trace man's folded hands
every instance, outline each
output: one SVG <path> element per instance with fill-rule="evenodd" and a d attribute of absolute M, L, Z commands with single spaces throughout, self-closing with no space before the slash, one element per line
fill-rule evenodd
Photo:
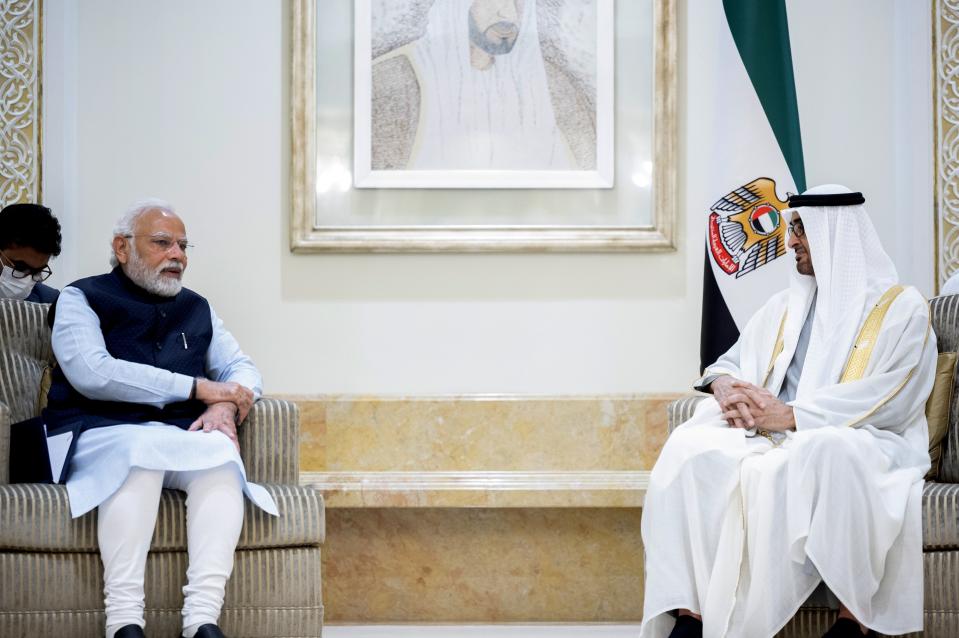
<path fill-rule="evenodd" d="M 795 421 L 792 407 L 781 401 L 766 389 L 728 375 L 723 375 L 714 380 L 710 387 L 723 413 L 723 417 L 731 427 L 747 429 L 757 429 L 771 432 L 795 430 Z"/>

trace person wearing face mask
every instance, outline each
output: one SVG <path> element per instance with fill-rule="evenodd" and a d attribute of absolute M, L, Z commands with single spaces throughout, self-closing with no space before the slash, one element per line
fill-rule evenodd
<path fill-rule="evenodd" d="M 19 203 L 5 206 L 0 213 L 0 299 L 22 300 L 40 303 L 51 303 L 56 300 L 58 293 L 56 289 L 42 283 L 52 274 L 49 264 L 50 260 L 61 253 L 61 226 L 49 208 L 38 204 Z"/>
<path fill-rule="evenodd" d="M 49 264 L 50 260 L 61 253 L 61 226 L 48 207 L 32 203 L 15 203 L 0 209 L 0 300 L 24 301 L 36 303 L 54 304 L 60 291 L 42 283 L 52 274 Z M 45 456 L 44 433 L 42 423 L 36 418 L 11 425 L 9 468 L 11 482 L 50 482 L 50 475 L 45 462 L 37 461 Z"/>

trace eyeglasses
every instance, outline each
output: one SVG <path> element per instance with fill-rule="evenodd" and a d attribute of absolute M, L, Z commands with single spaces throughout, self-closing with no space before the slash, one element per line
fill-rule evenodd
<path fill-rule="evenodd" d="M 185 239 L 179 240 L 174 240 L 171 236 L 163 234 L 151 235 L 138 235 L 128 234 L 123 236 L 127 238 L 142 237 L 148 237 L 151 245 L 155 251 L 163 253 L 168 252 L 176 244 L 185 255 L 189 249 L 195 247 Z"/>
<path fill-rule="evenodd" d="M 10 259 L 0 250 L 0 257 L 2 257 L 3 263 L 12 269 L 12 276 L 17 279 L 22 279 L 30 276 L 34 282 L 42 282 L 49 278 L 52 274 L 52 270 L 46 265 L 40 268 L 34 268 L 22 261 Z"/>
<path fill-rule="evenodd" d="M 789 230 L 791 234 L 798 238 L 804 237 L 805 233 L 803 223 L 800 221 L 796 221 L 788 224 Z"/>

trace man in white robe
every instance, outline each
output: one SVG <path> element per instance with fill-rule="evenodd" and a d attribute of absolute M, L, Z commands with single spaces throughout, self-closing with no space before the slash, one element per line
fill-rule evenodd
<path fill-rule="evenodd" d="M 790 199 L 790 246 L 798 262 L 787 289 L 773 296 L 746 325 L 736 345 L 706 370 L 698 385 L 714 394 L 699 404 L 692 418 L 672 432 L 651 474 L 642 524 L 647 569 L 642 638 L 669 636 L 774 636 L 822 582 L 839 599 L 839 618 L 826 636 L 860 636 L 868 629 L 894 635 L 922 629 L 921 493 L 923 478 L 930 466 L 924 405 L 932 387 L 936 361 L 936 340 L 929 324 L 927 303 L 915 289 L 897 286 L 898 276 L 865 212 L 862 195 L 837 186 L 823 186 Z"/>

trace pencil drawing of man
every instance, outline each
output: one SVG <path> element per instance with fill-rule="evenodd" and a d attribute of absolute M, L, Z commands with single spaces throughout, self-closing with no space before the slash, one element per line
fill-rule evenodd
<path fill-rule="evenodd" d="M 372 87 L 372 168 L 376 170 L 404 169 L 411 170 L 590 170 L 596 167 L 595 67 L 591 84 L 570 71 L 562 53 L 540 31 L 560 22 L 555 18 L 567 0 L 417 0 L 400 8 L 381 6 L 379 19 L 404 26 L 412 39 L 398 43 L 395 29 L 389 47 L 373 46 Z"/>

